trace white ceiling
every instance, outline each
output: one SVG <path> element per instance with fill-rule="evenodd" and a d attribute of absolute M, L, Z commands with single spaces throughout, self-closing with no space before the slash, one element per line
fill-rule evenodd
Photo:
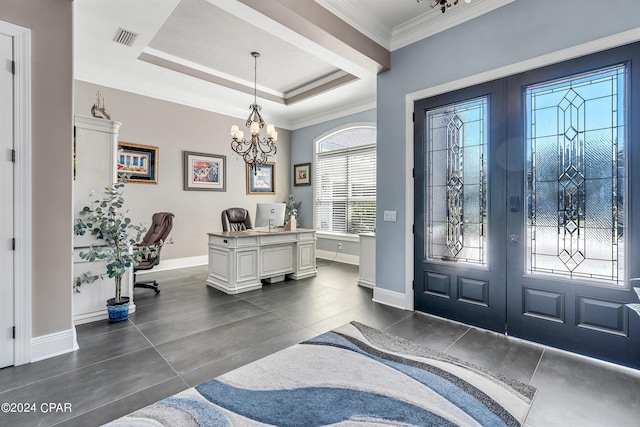
<path fill-rule="evenodd" d="M 470 5 L 461 2 L 444 13 L 429 7 L 429 0 L 419 4 L 414 0 L 314 0 L 247 0 L 74 0 L 74 71 L 76 79 L 246 119 L 249 105 L 253 102 L 254 59 L 249 52 L 260 52 L 257 64 L 258 98 L 265 120 L 287 129 L 293 129 L 375 107 L 377 73 L 389 65 L 389 52 L 502 6 L 514 0 L 474 0 Z M 139 35 L 130 48 L 112 40 L 120 27 Z"/>

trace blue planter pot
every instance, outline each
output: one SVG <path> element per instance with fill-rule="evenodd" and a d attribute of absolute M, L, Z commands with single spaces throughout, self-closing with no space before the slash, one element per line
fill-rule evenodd
<path fill-rule="evenodd" d="M 129 297 L 121 297 L 121 303 L 116 303 L 114 298 L 107 300 L 107 307 L 108 313 L 109 323 L 115 323 L 127 320 L 128 319 L 129 303 Z"/>

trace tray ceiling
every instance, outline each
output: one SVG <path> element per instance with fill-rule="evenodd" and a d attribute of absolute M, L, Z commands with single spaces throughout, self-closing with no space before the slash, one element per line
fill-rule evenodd
<path fill-rule="evenodd" d="M 390 66 L 390 51 L 440 30 L 472 18 L 514 0 L 475 0 L 469 5 L 461 4 L 445 14 L 413 0 L 135 0 L 74 0 L 75 79 L 184 104 L 245 119 L 253 98 L 254 60 L 250 52 L 260 52 L 257 65 L 258 99 L 268 120 L 281 127 L 293 129 L 376 106 L 376 75 Z M 122 45 L 113 40 L 119 28 L 137 34 L 131 46 Z"/>

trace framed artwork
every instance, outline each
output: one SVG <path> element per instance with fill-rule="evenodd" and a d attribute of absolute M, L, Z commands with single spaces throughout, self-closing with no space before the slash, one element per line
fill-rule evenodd
<path fill-rule="evenodd" d="M 298 164 L 294 165 L 294 186 L 302 186 L 311 185 L 311 163 L 305 163 L 303 164 Z"/>
<path fill-rule="evenodd" d="M 255 175 L 247 163 L 246 167 L 247 194 L 275 194 L 276 176 L 275 163 L 264 163 Z"/>
<path fill-rule="evenodd" d="M 222 155 L 183 151 L 184 177 L 184 191 L 226 191 L 226 156 Z"/>
<path fill-rule="evenodd" d="M 137 183 L 158 184 L 158 147 L 129 143 L 120 141 L 118 144 L 117 159 L 118 181 L 121 181 L 122 175 L 128 175 L 127 182 L 132 183 Z"/>

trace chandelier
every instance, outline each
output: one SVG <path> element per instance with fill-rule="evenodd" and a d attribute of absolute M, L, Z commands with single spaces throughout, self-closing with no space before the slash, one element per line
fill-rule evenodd
<path fill-rule="evenodd" d="M 442 13 L 445 13 L 447 9 L 453 5 L 457 5 L 459 1 L 460 0 L 453 0 L 453 4 L 450 0 L 436 0 L 429 4 L 431 8 L 438 7 L 440 7 Z M 467 4 L 471 3 L 472 0 L 464 0 Z M 423 2 L 423 0 L 417 0 L 417 4 Z"/>
<path fill-rule="evenodd" d="M 251 136 L 250 140 L 244 139 L 244 132 L 239 130 L 239 126 L 235 125 L 231 126 L 231 149 L 243 158 L 255 175 L 262 165 L 268 161 L 269 157 L 275 155 L 277 148 L 275 143 L 277 140 L 277 133 L 273 124 L 268 124 L 266 131 L 268 136 L 261 138 L 259 134 L 260 130 L 265 127 L 265 123 L 260 113 L 262 107 L 257 104 L 257 58 L 261 55 L 257 52 L 250 52 L 254 59 L 254 103 L 249 107 L 251 111 L 246 122 L 246 127 L 250 129 Z"/>

